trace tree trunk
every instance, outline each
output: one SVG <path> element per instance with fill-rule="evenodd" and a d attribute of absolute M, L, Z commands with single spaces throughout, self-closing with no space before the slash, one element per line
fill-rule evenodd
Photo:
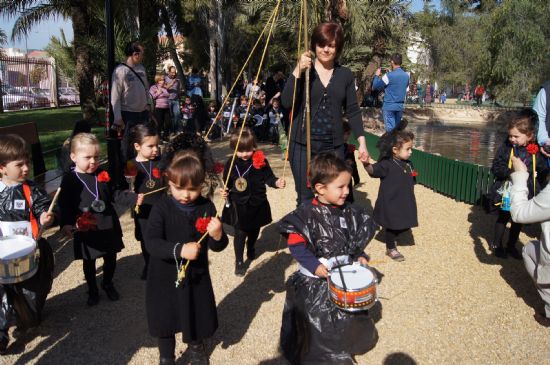
<path fill-rule="evenodd" d="M 167 35 L 169 52 L 177 71 L 177 76 L 183 89 L 185 87 L 185 83 L 184 72 L 183 68 L 177 54 L 177 50 L 175 40 L 173 33 L 169 16 L 168 11 L 165 6 L 162 6 L 161 9 L 162 22 L 164 23 L 164 27 Z"/>
<path fill-rule="evenodd" d="M 368 95 L 372 90 L 372 82 L 376 69 L 380 67 L 382 62 L 383 57 L 386 51 L 386 44 L 384 36 L 380 34 L 375 36 L 375 40 L 373 49 L 373 53 L 366 67 L 359 76 L 358 85 L 357 95 L 358 101 L 361 104 L 364 99 L 365 95 Z"/>
<path fill-rule="evenodd" d="M 90 49 L 87 41 L 90 36 L 90 26 L 91 20 L 90 9 L 86 0 L 74 1 L 71 7 L 71 17 L 73 25 L 74 41 L 74 46 L 76 62 L 76 76 L 80 97 L 80 103 L 81 107 L 90 106 L 95 107 L 95 100 L 93 79 L 93 75 L 91 71 L 91 64 Z"/>
<path fill-rule="evenodd" d="M 210 99 L 216 99 L 217 95 L 219 77 L 217 77 L 218 68 L 217 65 L 219 52 L 217 52 L 217 47 L 221 42 L 222 35 L 220 33 L 219 15 L 221 11 L 219 1 L 212 0 L 210 9 L 208 11 L 208 17 L 207 24 L 209 43 L 209 68 L 208 77 L 211 88 Z"/>

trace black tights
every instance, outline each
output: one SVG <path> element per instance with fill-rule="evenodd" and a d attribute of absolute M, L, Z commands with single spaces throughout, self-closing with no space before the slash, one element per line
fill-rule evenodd
<path fill-rule="evenodd" d="M 175 336 L 170 336 L 166 337 L 158 337 L 158 345 L 160 354 L 160 358 L 174 359 L 175 355 L 175 351 L 176 343 Z M 204 349 L 203 344 L 203 340 L 196 340 L 198 341 L 193 341 L 188 344 L 191 350 L 196 350 L 199 345 L 201 349 Z"/>
<path fill-rule="evenodd" d="M 396 241 L 398 237 L 401 233 L 405 232 L 409 229 L 405 229 L 395 230 L 386 228 L 385 231 L 385 235 L 386 249 L 388 250 L 395 249 L 396 247 Z"/>
<path fill-rule="evenodd" d="M 88 287 L 89 291 L 93 291 L 97 292 L 96 273 L 96 259 L 89 260 L 83 259 L 83 268 L 85 277 Z M 103 265 L 103 286 L 112 284 L 112 281 L 116 267 L 116 253 L 104 255 L 103 257 L 104 264 Z"/>
<path fill-rule="evenodd" d="M 500 210 L 497 220 L 495 224 L 494 238 L 492 244 L 493 248 L 502 247 L 502 242 L 506 227 L 508 221 L 511 221 L 511 225 L 508 240 L 507 247 L 514 247 L 517 242 L 522 228 L 522 224 L 516 223 L 511 220 L 510 212 Z"/>
<path fill-rule="evenodd" d="M 234 246 L 236 262 L 242 262 L 244 253 L 245 241 L 246 239 L 247 256 L 251 258 L 255 255 L 255 243 L 259 235 L 260 228 L 255 229 L 246 231 L 235 228 Z"/>

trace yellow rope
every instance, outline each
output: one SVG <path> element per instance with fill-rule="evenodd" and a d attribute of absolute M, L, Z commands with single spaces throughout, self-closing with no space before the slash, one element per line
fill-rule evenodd
<path fill-rule="evenodd" d="M 248 103 L 245 117 L 242 124 L 230 165 L 223 189 L 226 190 L 231 175 L 230 172 L 234 164 L 240 141 L 246 122 L 251 105 L 252 98 L 250 98 Z M 282 0 L 278 0 L 277 4 L 274 10 L 272 18 L 270 17 L 271 21 L 269 33 L 267 37 L 266 43 L 263 51 L 262 56 L 255 80 L 257 81 L 262 68 L 266 53 L 269 43 L 275 22 L 276 22 L 278 10 Z M 185 272 L 191 260 L 187 260 L 187 261 L 180 269 L 178 273 L 177 280 L 177 284 L 182 282 L 185 277 Z M 208 234 L 206 231 L 200 238 L 200 239 L 196 242 L 200 244 Z M 218 211 L 216 214 L 216 218 L 220 217 Z M 223 210 L 223 204 L 222 207 Z"/>
<path fill-rule="evenodd" d="M 252 57 L 258 45 L 275 14 L 273 11 L 270 16 L 251 51 L 234 82 L 233 83 L 230 89 L 225 97 L 223 102 L 214 120 L 215 122 L 219 118 L 228 99 L 229 99 L 232 92 L 235 87 L 236 86 L 248 63 Z M 212 123 L 205 136 L 208 137 L 215 123 Z"/>

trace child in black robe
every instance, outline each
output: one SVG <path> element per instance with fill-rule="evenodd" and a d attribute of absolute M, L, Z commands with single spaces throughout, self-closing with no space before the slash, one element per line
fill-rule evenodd
<path fill-rule="evenodd" d="M 146 311 L 150 334 L 158 339 L 161 364 L 174 364 L 175 334 L 181 332 L 183 341 L 189 344 L 188 348 L 192 363 L 208 363 L 208 358 L 203 341 L 213 335 L 218 326 L 216 306 L 208 265 L 208 250 L 221 251 L 227 246 L 228 240 L 220 221 L 216 216 L 216 209 L 211 201 L 201 196 L 201 186 L 205 180 L 204 166 L 196 153 L 192 151 L 181 151 L 175 155 L 166 171 L 170 194 L 163 194 L 150 213 L 145 239 L 146 246 L 150 256 L 146 290 Z M 178 278 L 177 272 L 183 267 L 185 271 L 185 277 L 175 285 Z"/>
<path fill-rule="evenodd" d="M 284 180 L 276 177 L 273 172 L 262 151 L 256 150 L 257 146 L 254 135 L 249 129 L 244 128 L 237 147 L 239 136 L 239 131 L 233 131 L 230 140 L 230 147 L 233 151 L 237 148 L 235 161 L 231 170 L 231 158 L 226 162 L 223 175 L 223 182 L 230 176 L 226 189 L 221 191 L 222 197 L 228 200 L 223 210 L 222 221 L 233 226 L 235 230 L 234 244 L 236 265 L 235 274 L 239 276 L 244 276 L 246 269 L 243 259 L 245 242 L 247 249 L 247 257 L 249 261 L 255 259 L 255 244 L 262 226 L 269 224 L 272 220 L 270 207 L 266 192 L 266 185 L 276 188 L 283 188 L 286 184 Z"/>
<path fill-rule="evenodd" d="M 27 179 L 30 158 L 26 142 L 19 136 L 12 134 L 0 135 L 0 237 L 6 237 L 17 235 L 25 236 L 36 239 L 39 231 L 53 223 L 54 219 L 53 213 L 47 213 L 51 200 L 45 191 Z M 5 354 L 9 342 L 8 329 L 15 322 L 20 330 L 30 326 L 35 326 L 40 323 L 42 310 L 47 296 L 51 289 L 53 278 L 53 253 L 51 247 L 45 239 L 40 239 L 37 243 L 40 256 L 37 273 L 23 280 L 12 284 L 5 283 L 0 285 L 0 349 L 0 355 Z"/>
<path fill-rule="evenodd" d="M 73 238 L 74 256 L 76 260 L 83 260 L 83 269 L 88 288 L 88 294 L 87 305 L 92 306 L 97 305 L 99 301 L 99 293 L 96 281 L 96 259 L 102 256 L 104 261 L 102 287 L 111 301 L 119 300 L 119 295 L 113 284 L 113 278 L 116 266 L 116 254 L 124 247 L 122 239 L 122 231 L 118 217 L 113 205 L 115 199 L 119 204 L 128 205 L 142 204 L 143 200 L 143 194 L 137 195 L 128 191 L 113 191 L 109 184 L 110 178 L 107 171 L 99 169 L 99 142 L 95 135 L 87 133 L 82 133 L 72 137 L 70 158 L 75 164 L 74 170 L 64 174 L 61 184 L 61 191 L 59 199 L 62 232 L 67 236 Z"/>
<path fill-rule="evenodd" d="M 386 255 L 396 261 L 404 261 L 404 256 L 396 249 L 396 239 L 403 233 L 418 225 L 416 200 L 414 193 L 414 187 L 417 173 L 409 159 L 412 153 L 414 135 L 410 132 L 396 129 L 382 136 L 378 143 L 380 158 L 376 164 L 364 164 L 369 175 L 381 179 L 379 191 L 374 210 L 374 220 L 385 229 Z"/>

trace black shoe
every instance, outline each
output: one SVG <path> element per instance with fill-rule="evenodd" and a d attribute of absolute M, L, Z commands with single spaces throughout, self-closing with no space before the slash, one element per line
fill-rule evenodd
<path fill-rule="evenodd" d="M 93 291 L 89 291 L 88 294 L 87 305 L 90 306 L 94 306 L 98 304 L 99 302 L 99 295 L 97 291 L 97 290 Z"/>
<path fill-rule="evenodd" d="M 255 251 L 253 248 L 252 250 L 248 250 L 247 253 L 247 258 L 249 261 L 253 261 L 256 258 Z"/>
<path fill-rule="evenodd" d="M 506 252 L 507 254 L 515 259 L 520 260 L 522 259 L 522 256 L 515 246 L 508 246 Z"/>
<path fill-rule="evenodd" d="M 209 356 L 207 355 L 204 343 L 200 342 L 198 343 L 188 344 L 189 356 L 189 365 L 209 365 Z"/>
<path fill-rule="evenodd" d="M 4 355 L 6 354 L 9 342 L 9 338 L 7 337 L 2 337 L 0 340 L 0 355 Z"/>
<path fill-rule="evenodd" d="M 507 258 L 507 254 L 502 247 L 499 246 L 494 249 L 494 254 L 496 257 L 503 258 Z"/>
<path fill-rule="evenodd" d="M 102 286 L 103 290 L 105 291 L 108 298 L 112 301 L 118 301 L 120 298 L 119 294 L 112 283 L 111 284 L 103 285 Z"/>
<path fill-rule="evenodd" d="M 246 268 L 244 263 L 242 262 L 237 262 L 235 268 L 235 275 L 240 277 L 244 276 L 246 272 Z"/>
<path fill-rule="evenodd" d="M 546 327 L 550 327 L 550 318 L 547 317 L 543 314 L 539 313 L 535 313 L 534 317 L 537 322 L 542 326 Z"/>
<path fill-rule="evenodd" d="M 175 359 L 173 358 L 162 358 L 161 356 L 159 363 L 159 365 L 175 365 Z"/>

